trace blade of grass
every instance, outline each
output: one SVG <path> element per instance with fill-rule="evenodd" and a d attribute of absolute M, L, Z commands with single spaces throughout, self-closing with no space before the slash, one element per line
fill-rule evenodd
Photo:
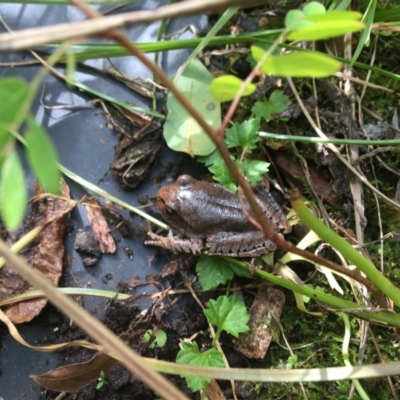
<path fill-rule="evenodd" d="M 400 307 L 400 290 L 388 279 L 371 263 L 346 241 L 317 218 L 308 208 L 304 203 L 298 190 L 294 188 L 291 192 L 291 203 L 298 216 L 305 225 L 312 230 L 323 240 L 330 244 L 342 254 L 345 258 L 349 260 L 361 271 L 367 276 L 367 278 L 387 296 L 392 300 L 394 304 Z"/>
<path fill-rule="evenodd" d="M 350 65 L 352 67 L 359 56 L 361 52 L 363 47 L 369 45 L 371 29 L 374 21 L 374 17 L 377 1 L 378 0 L 370 0 L 366 11 L 363 16 L 362 20 L 365 24 L 365 27 L 359 39 L 357 47 L 353 55 Z"/>
<path fill-rule="evenodd" d="M 272 133 L 263 132 L 259 132 L 260 137 L 268 139 L 280 140 L 287 141 L 294 141 L 310 143 L 329 143 L 337 145 L 343 145 L 341 144 L 352 145 L 377 146 L 395 146 L 400 145 L 400 139 L 382 140 L 374 140 L 340 139 L 313 137 L 304 136 L 288 135 Z"/>
<path fill-rule="evenodd" d="M 174 79 L 176 81 L 184 70 L 191 60 L 197 56 L 212 40 L 219 31 L 235 14 L 240 7 L 233 7 L 226 10 L 212 27 L 204 38 L 201 39 L 199 43 L 193 51 L 185 61 L 180 67 Z"/>
<path fill-rule="evenodd" d="M 337 313 L 343 320 L 345 326 L 345 330 L 342 347 L 342 353 L 345 366 L 351 366 L 349 355 L 349 345 L 351 337 L 351 326 L 350 321 L 347 315 L 343 313 Z M 354 378 L 352 381 L 358 393 L 363 400 L 369 400 L 369 397 L 363 388 L 359 380 Z"/>

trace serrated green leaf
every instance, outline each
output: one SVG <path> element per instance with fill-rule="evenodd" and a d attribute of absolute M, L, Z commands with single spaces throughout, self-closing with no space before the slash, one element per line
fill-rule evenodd
<path fill-rule="evenodd" d="M 263 65 L 262 69 L 265 73 L 278 76 L 305 77 L 310 77 L 319 78 L 328 76 L 340 69 L 341 63 L 326 54 L 315 52 L 298 52 L 296 53 L 285 54 L 281 56 L 270 56 Z M 265 52 L 260 48 L 252 45 L 251 51 L 254 58 L 258 61 L 262 57 Z"/>
<path fill-rule="evenodd" d="M 242 172 L 251 182 L 256 183 L 260 182 L 262 179 L 262 175 L 267 172 L 268 172 L 270 164 L 270 163 L 265 162 L 263 161 L 247 159 L 243 161 L 242 166 Z"/>
<path fill-rule="evenodd" d="M 206 291 L 217 287 L 221 284 L 225 284 L 227 281 L 232 279 L 234 275 L 233 271 L 230 267 L 230 263 L 226 260 L 220 257 L 214 256 L 201 256 L 198 261 L 196 265 L 196 271 L 199 275 L 199 281 L 202 288 Z"/>
<path fill-rule="evenodd" d="M 24 111 L 24 106 L 29 94 L 29 88 L 25 81 L 16 77 L 8 77 L 0 80 L 0 121 L 7 125 L 14 122 L 20 122 L 19 120 Z"/>
<path fill-rule="evenodd" d="M 176 363 L 181 364 L 214 367 L 221 367 L 221 368 L 225 366 L 223 360 L 222 354 L 217 350 L 213 348 L 200 353 L 198 346 L 196 342 L 191 343 L 187 342 L 181 342 L 182 349 L 177 353 Z M 190 377 L 185 377 L 186 381 L 189 388 L 194 392 L 195 392 L 201 389 L 205 389 L 211 380 L 210 378 Z"/>
<path fill-rule="evenodd" d="M 225 75 L 215 78 L 211 83 L 210 90 L 213 96 L 216 100 L 220 102 L 224 102 L 229 101 L 234 99 L 240 88 L 243 83 L 243 81 L 235 76 L 231 75 Z M 246 96 L 250 95 L 255 92 L 257 86 L 252 83 L 249 83 L 244 90 L 242 96 Z"/>
<path fill-rule="evenodd" d="M 225 187 L 233 191 L 237 191 L 237 186 L 232 176 L 223 159 L 221 158 L 215 161 L 213 165 L 209 167 L 210 172 L 213 174 L 213 178 L 220 184 Z M 231 159 L 234 160 L 234 156 L 231 156 Z"/>
<path fill-rule="evenodd" d="M 321 15 L 326 13 L 326 9 L 324 5 L 318 2 L 314 1 L 308 3 L 304 6 L 302 10 L 305 15 L 306 19 L 310 19 L 310 17 L 317 15 Z"/>
<path fill-rule="evenodd" d="M 256 148 L 256 146 L 259 140 L 259 135 L 260 121 L 257 117 L 244 121 L 240 124 L 234 122 L 233 126 L 226 130 L 226 135 L 225 142 L 228 148 L 237 147 L 243 148 L 247 148 L 247 152 L 250 153 L 252 149 Z"/>
<path fill-rule="evenodd" d="M 58 168 L 58 157 L 55 148 L 46 132 L 41 127 L 32 117 L 27 117 L 28 129 L 25 135 L 25 138 L 27 146 L 27 155 L 31 167 L 44 190 L 51 193 L 58 193 L 59 191 L 61 174 Z"/>
<path fill-rule="evenodd" d="M 292 103 L 288 96 L 281 91 L 277 90 L 272 93 L 267 103 L 269 107 L 272 114 L 281 113 L 285 111 Z"/>
<path fill-rule="evenodd" d="M 218 327 L 218 333 L 224 330 L 235 337 L 238 337 L 239 333 L 246 332 L 249 330 L 248 324 L 249 318 L 245 305 L 241 300 L 234 296 L 226 297 L 228 296 L 221 296 L 216 300 L 211 299 L 209 303 L 209 308 L 205 309 L 204 312 L 209 323 Z"/>
<path fill-rule="evenodd" d="M 264 118 L 267 123 L 272 119 L 272 115 L 281 113 L 287 109 L 291 104 L 291 102 L 287 95 L 286 95 L 281 91 L 274 91 L 267 102 L 256 102 L 253 107 L 252 110 L 256 117 L 260 118 Z"/>
<path fill-rule="evenodd" d="M 364 29 L 365 25 L 361 21 L 351 20 L 336 20 L 332 21 L 326 21 L 318 22 L 310 26 L 299 29 L 292 32 L 286 37 L 290 40 L 298 40 L 311 41 L 322 40 L 344 35 L 348 33 L 356 32 Z"/>
<path fill-rule="evenodd" d="M 216 147 L 214 143 L 194 119 L 173 95 L 169 92 L 167 100 L 168 115 L 164 127 L 163 135 L 168 145 L 172 150 L 186 152 L 191 156 L 198 155 L 209 155 Z M 215 128 L 219 127 L 221 123 L 221 116 L 220 105 L 213 97 L 210 91 L 210 86 L 213 76 L 201 62 L 198 58 L 193 58 L 175 83 L 176 87 L 194 104 L 197 110 L 202 116 L 208 124 Z"/>
<path fill-rule="evenodd" d="M 24 173 L 19 157 L 15 149 L 14 149 L 5 156 L 4 162 L 1 170 L 0 191 L 0 205 L 2 218 L 8 230 L 15 230 L 20 224 L 24 216 L 27 198 L 27 190 Z"/>
<path fill-rule="evenodd" d="M 272 117 L 271 113 L 267 104 L 267 102 L 256 102 L 253 106 L 251 110 L 257 118 L 262 118 L 267 122 L 271 121 Z"/>
<path fill-rule="evenodd" d="M 237 264 L 236 260 L 215 256 L 200 256 L 200 257 L 196 265 L 196 271 L 199 275 L 199 281 L 203 290 L 207 291 L 216 288 L 221 284 L 225 284 L 227 281 L 232 279 L 235 275 L 245 277 L 250 277 L 250 273 L 248 268 L 244 268 L 238 265 Z"/>

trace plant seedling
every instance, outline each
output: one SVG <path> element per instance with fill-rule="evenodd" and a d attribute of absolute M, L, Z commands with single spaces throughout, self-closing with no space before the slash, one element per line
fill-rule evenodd
<path fill-rule="evenodd" d="M 156 344 L 159 348 L 161 348 L 165 345 L 167 340 L 167 336 L 165 332 L 163 330 L 159 329 L 158 329 L 155 334 L 155 338 L 152 342 L 148 347 L 151 349 L 154 349 Z M 145 332 L 145 333 L 143 337 L 143 341 L 144 343 L 148 343 L 151 339 L 153 335 L 153 331 L 150 329 Z"/>
<path fill-rule="evenodd" d="M 101 369 L 99 376 L 97 380 L 98 382 L 96 386 L 97 391 L 98 390 L 102 388 L 106 383 L 107 385 L 107 380 L 106 380 L 104 371 L 102 370 Z"/>

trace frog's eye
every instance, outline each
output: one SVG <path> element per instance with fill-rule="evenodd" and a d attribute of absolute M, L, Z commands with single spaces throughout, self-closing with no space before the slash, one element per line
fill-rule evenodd
<path fill-rule="evenodd" d="M 178 177 L 177 182 L 183 189 L 186 189 L 190 187 L 195 181 L 196 180 L 192 177 L 188 175 L 180 175 L 182 176 Z"/>

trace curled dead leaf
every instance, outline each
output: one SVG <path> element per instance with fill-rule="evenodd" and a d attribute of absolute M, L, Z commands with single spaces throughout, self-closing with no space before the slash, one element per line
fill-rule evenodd
<path fill-rule="evenodd" d="M 5 232 L 7 244 L 11 245 L 33 228 L 38 226 L 45 227 L 37 239 L 30 243 L 21 253 L 32 265 L 35 269 L 57 285 L 62 272 L 62 264 L 64 253 L 63 237 L 65 232 L 68 213 L 76 203 L 71 202 L 69 189 L 65 182 L 61 182 L 61 197 L 44 196 L 43 189 L 36 185 L 35 194 L 36 201 L 32 204 L 32 209 L 19 230 L 15 233 Z M 25 281 L 9 266 L 5 265 L 0 271 L 0 300 L 34 289 L 29 283 Z M 27 301 L 15 304 L 8 308 L 5 312 L 12 322 L 16 324 L 29 321 L 39 314 L 48 301 L 43 298 Z"/>

